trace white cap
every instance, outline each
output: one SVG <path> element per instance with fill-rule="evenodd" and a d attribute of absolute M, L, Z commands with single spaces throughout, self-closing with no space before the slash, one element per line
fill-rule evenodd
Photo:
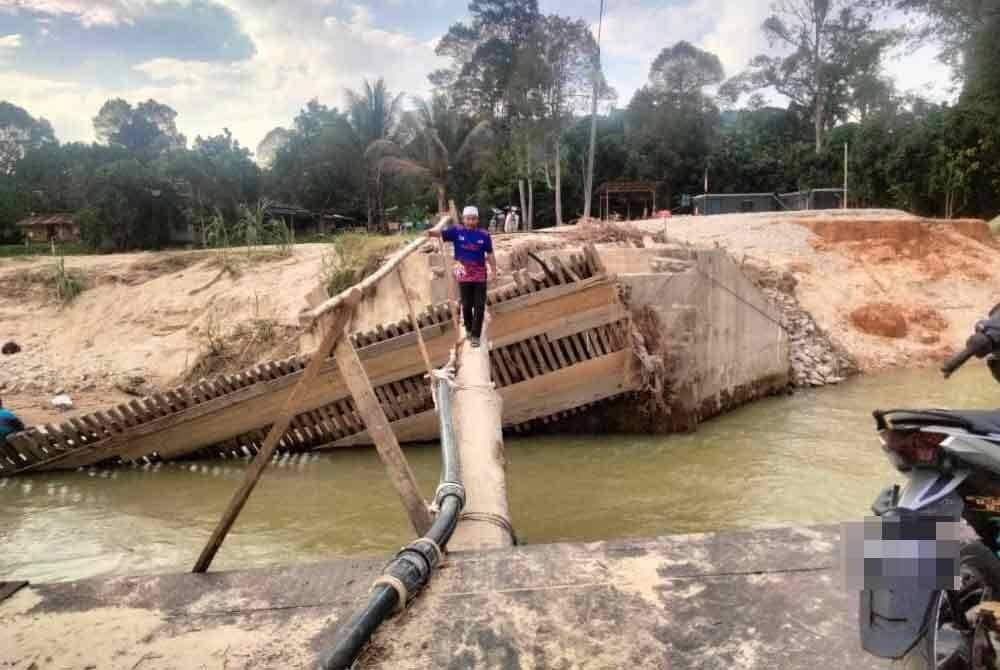
<path fill-rule="evenodd" d="M 473 206 L 466 206 L 464 209 L 462 214 L 463 218 L 471 216 L 478 218 L 479 216 L 479 212 L 477 208 Z"/>

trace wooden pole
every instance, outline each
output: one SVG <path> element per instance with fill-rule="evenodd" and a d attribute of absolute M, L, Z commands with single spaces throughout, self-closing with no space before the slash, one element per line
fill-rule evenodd
<path fill-rule="evenodd" d="M 395 488 L 406 509 L 412 525 L 418 536 L 423 536 L 430 527 L 432 522 L 428 508 L 421 496 L 414 476 L 404 456 L 389 422 L 377 398 L 361 362 L 349 338 L 340 338 L 334 348 L 334 356 L 342 375 L 371 438 Z"/>
<path fill-rule="evenodd" d="M 199 557 L 192 571 L 196 573 L 206 572 L 268 464 L 281 438 L 287 430 L 292 418 L 299 413 L 300 404 L 318 375 L 334 344 L 343 340 L 344 327 L 362 297 L 361 291 L 356 288 L 347 292 L 333 312 L 329 312 L 324 320 L 325 334 L 320 345 L 311 358 L 302 376 L 290 394 L 280 415 L 271 428 L 260 450 L 246 471 L 243 483 L 235 493 Z"/>
<path fill-rule="evenodd" d="M 433 367 L 419 323 L 408 291 L 407 290 L 403 279 L 401 270 L 397 268 L 396 275 L 407 306 L 409 316 L 417 337 L 419 347 L 429 375 L 433 372 Z"/>
<path fill-rule="evenodd" d="M 462 337 L 461 331 L 459 325 L 459 320 L 458 301 L 456 287 L 456 280 L 453 272 L 448 271 L 449 283 L 449 301 L 453 324 L 456 338 L 456 342 L 461 341 Z M 456 225 L 461 225 L 461 221 L 458 217 L 457 210 L 454 200 L 450 200 L 449 202 L 452 219 L 456 222 Z"/>

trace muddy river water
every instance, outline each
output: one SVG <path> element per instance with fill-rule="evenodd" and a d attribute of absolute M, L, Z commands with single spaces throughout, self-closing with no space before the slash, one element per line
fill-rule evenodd
<path fill-rule="evenodd" d="M 973 364 L 947 384 L 933 371 L 906 371 L 856 379 L 841 386 L 761 401 L 703 425 L 696 434 L 667 436 L 559 437 L 507 440 L 512 518 L 523 543 L 575 541 L 778 525 L 838 522 L 863 515 L 878 489 L 898 478 L 881 453 L 873 431 L 871 409 L 903 406 L 1000 407 L 1000 389 L 981 365 Z M 98 575 L 188 570 L 242 476 L 244 463 L 220 461 L 51 474 L 0 480 L 0 578 L 58 581 Z M 287 459 L 269 468 L 212 567 L 220 569 L 323 560 L 334 556 L 389 555 L 410 538 L 405 518 L 373 450 L 352 450 Z M 432 446 L 407 449 L 407 455 L 429 498 L 438 478 L 438 451 Z"/>

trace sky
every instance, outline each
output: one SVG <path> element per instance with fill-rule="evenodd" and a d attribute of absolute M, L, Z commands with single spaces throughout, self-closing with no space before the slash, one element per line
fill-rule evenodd
<path fill-rule="evenodd" d="M 134 103 L 153 98 L 178 110 L 178 127 L 190 138 L 218 134 L 225 126 L 251 151 L 274 126 L 289 126 L 297 112 L 313 97 L 330 106 L 342 106 L 345 88 L 358 88 L 364 78 L 385 78 L 391 90 L 419 96 L 429 92 L 428 73 L 447 64 L 433 53 L 436 42 L 452 24 L 468 18 L 466 0 L 103 0 L 0 0 L 0 100 L 7 100 L 51 121 L 60 141 L 93 141 L 92 119 L 107 98 L 121 97 Z M 633 92 L 645 83 L 650 64 L 662 48 L 684 39 L 719 55 L 728 76 L 738 74 L 752 57 L 769 47 L 759 27 L 769 12 L 771 0 L 607 0 L 601 40 L 606 75 L 618 93 L 618 106 L 626 106 Z M 914 91 L 941 102 L 952 95 L 949 71 L 936 61 L 933 44 L 914 52 L 901 50 L 890 57 L 885 67 L 901 91 Z M 542 11 L 583 18 L 597 27 L 600 0 L 540 0 Z"/>

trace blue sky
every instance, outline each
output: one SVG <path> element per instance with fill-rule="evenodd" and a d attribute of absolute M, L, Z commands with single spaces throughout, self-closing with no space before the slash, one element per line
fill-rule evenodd
<path fill-rule="evenodd" d="M 466 0 L 59 0 L 0 0 L 0 97 L 23 106 L 34 115 L 50 119 L 60 140 L 93 140 L 92 118 L 107 97 L 123 97 L 132 101 L 154 98 L 177 109 L 179 127 L 190 137 L 218 133 L 225 125 L 251 150 L 273 126 L 288 125 L 300 107 L 313 96 L 330 105 L 342 105 L 344 88 L 358 86 L 363 78 L 385 77 L 392 89 L 418 95 L 428 92 L 427 73 L 444 64 L 434 55 L 434 44 L 452 23 L 466 18 Z M 728 75 L 737 73 L 750 58 L 768 47 L 758 27 L 768 13 L 770 0 L 607 0 L 603 42 L 606 71 L 622 106 L 645 81 L 650 63 L 662 48 L 684 38 L 720 55 Z M 934 48 L 928 47 L 915 53 L 899 52 L 885 67 L 903 90 L 917 90 L 940 100 L 949 94 L 948 71 L 934 60 Z M 583 18 L 596 24 L 599 0 L 540 0 L 543 11 Z"/>

